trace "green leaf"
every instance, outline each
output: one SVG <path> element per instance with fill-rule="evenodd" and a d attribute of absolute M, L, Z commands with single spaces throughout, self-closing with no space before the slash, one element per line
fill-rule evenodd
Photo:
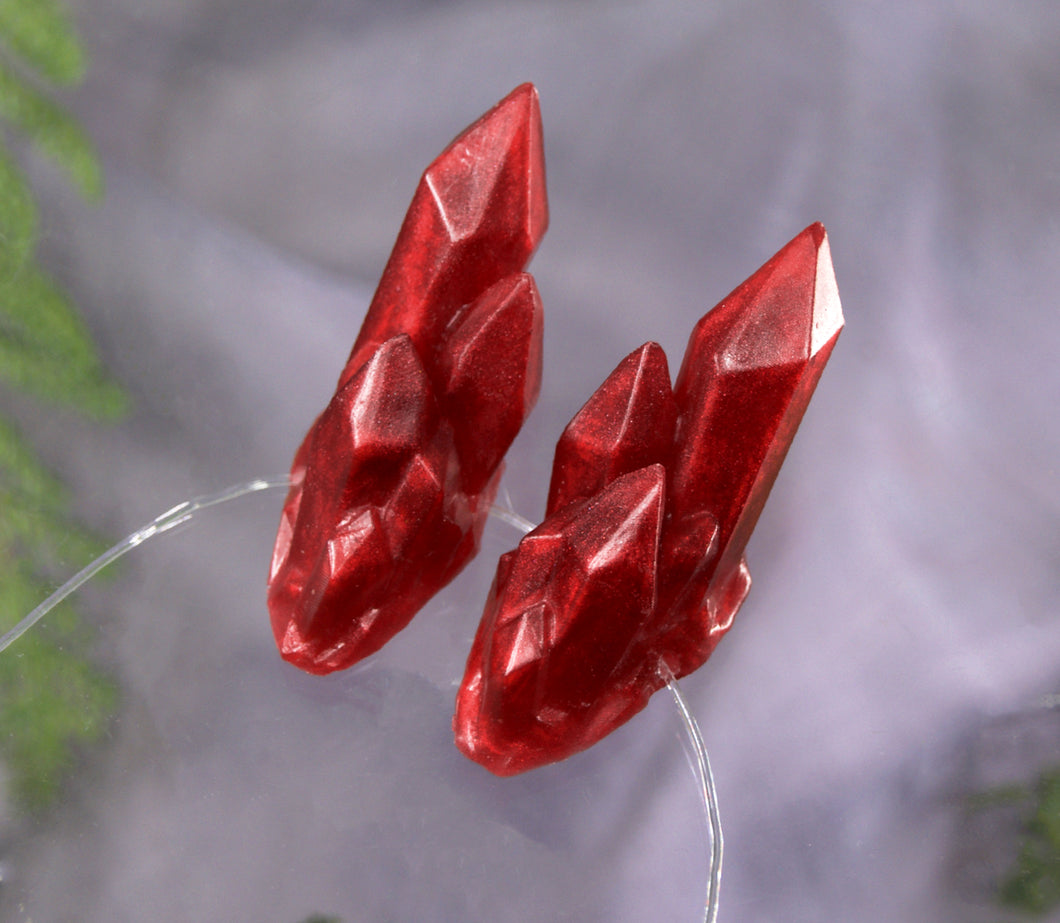
<path fill-rule="evenodd" d="M 19 554 L 34 562 L 37 568 L 55 573 L 75 572 L 105 551 L 108 544 L 87 530 L 76 525 L 68 516 L 54 513 L 35 503 L 18 491 L 0 488 L 0 501 L 4 506 L 4 513 L 0 520 L 0 541 L 12 548 Z"/>
<path fill-rule="evenodd" d="M 28 85 L 10 68 L 0 65 L 0 116 L 9 120 L 31 140 L 39 149 L 62 167 L 87 199 L 98 200 L 102 195 L 103 187 L 102 172 L 92 144 L 77 122 L 58 105 Z"/>
<path fill-rule="evenodd" d="M 8 285 L 0 298 L 0 378 L 43 399 L 72 407 L 96 419 L 116 419 L 127 410 L 127 395 L 107 376 L 81 320 L 59 288 L 35 267 L 26 267 L 13 285 Z"/>
<path fill-rule="evenodd" d="M 0 300 L 9 283 L 15 281 L 21 270 L 32 257 L 37 238 L 37 209 L 30 189 L 23 173 L 13 161 L 0 150 Z"/>
<path fill-rule="evenodd" d="M 83 369 L 98 367 L 96 348 L 80 315 L 75 311 L 64 293 L 43 273 L 33 266 L 27 266 L 13 283 L 0 306 L 0 332 L 25 343 L 28 348 L 40 348 L 62 356 L 64 361 Z"/>
<path fill-rule="evenodd" d="M 74 607 L 66 601 L 0 655 L 0 753 L 14 799 L 22 807 L 36 812 L 51 806 L 86 746 L 104 734 L 117 702 L 117 688 L 84 654 L 92 640 Z M 96 417 L 113 417 L 125 410 L 125 394 L 106 376 L 85 326 L 65 296 L 37 266 L 33 255 L 38 235 L 36 205 L 24 175 L 4 150 L 0 135 L 0 378 L 39 396 L 71 406 Z M 0 0 L 0 116 L 64 169 L 85 197 L 96 198 L 102 194 L 101 170 L 93 147 L 75 120 L 33 85 L 36 78 L 69 85 L 83 79 L 85 57 L 60 0 Z M 72 520 L 66 492 L 11 427 L 0 419 L 0 632 L 14 625 L 48 595 L 47 574 L 77 570 L 103 550 L 103 542 Z"/>
<path fill-rule="evenodd" d="M 53 357 L 29 354 L 19 346 L 0 336 L 0 376 L 11 384 L 39 398 L 59 404 L 65 404 L 98 419 L 114 419 L 123 413 L 127 403 L 125 394 L 116 384 L 101 375 L 84 374 Z"/>
<path fill-rule="evenodd" d="M 1003 904 L 1037 914 L 1042 914 L 1060 905 L 1060 769 L 1051 769 L 1042 773 L 1034 792 L 1035 806 L 1026 826 L 1018 860 L 1001 886 L 999 896 Z"/>
<path fill-rule="evenodd" d="M 14 427 L 0 418 L 0 483 L 12 489 L 16 487 L 26 498 L 51 514 L 65 509 L 68 499 L 67 491 L 61 483 L 45 469 Z"/>
<path fill-rule="evenodd" d="M 82 80 L 85 72 L 85 55 L 65 9 L 57 0 L 0 0 L 0 37 L 9 48 L 47 79 L 60 84 L 76 84 Z"/>
<path fill-rule="evenodd" d="M 1058 863 L 1056 873 L 1060 879 L 1060 771 L 1053 770 L 1042 774 L 1039 783 L 1040 802 L 1032 826 L 1034 832 L 1044 838 L 1056 855 Z"/>
<path fill-rule="evenodd" d="M 36 812 L 49 807 L 76 761 L 79 751 L 102 735 L 116 702 L 116 691 L 113 685 L 87 663 L 37 634 L 31 633 L 19 639 L 10 656 L 0 660 L 0 696 L 4 700 L 0 715 L 0 741 L 11 778 L 11 787 L 18 803 L 25 809 Z"/>
<path fill-rule="evenodd" d="M 31 812 L 49 808 L 85 746 L 98 739 L 104 732 L 117 704 L 117 689 L 111 681 L 79 653 L 90 643 L 82 623 L 69 603 L 62 604 L 46 617 L 43 623 L 0 655 L 0 747 L 17 804 Z M 12 626 L 46 595 L 45 587 L 21 566 L 4 555 L 0 557 L 0 632 Z"/>

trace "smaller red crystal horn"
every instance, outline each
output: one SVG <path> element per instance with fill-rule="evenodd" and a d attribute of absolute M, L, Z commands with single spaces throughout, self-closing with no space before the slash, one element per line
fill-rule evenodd
<path fill-rule="evenodd" d="M 554 762 L 587 748 L 638 713 L 671 675 L 681 677 L 703 665 L 729 627 L 751 584 L 743 552 L 843 323 L 825 230 L 817 223 L 801 233 L 696 324 L 673 390 L 663 349 L 650 342 L 626 357 L 568 425 L 557 446 L 545 521 L 501 559 L 457 699 L 454 726 L 457 746 L 468 756 L 498 775 L 511 775 Z"/>
<path fill-rule="evenodd" d="M 533 278 L 523 271 L 545 230 L 548 221 L 540 115 L 536 89 L 525 83 L 458 136 L 424 172 L 334 397 L 309 431 L 295 457 L 270 569 L 268 601 L 273 631 L 283 658 L 318 675 L 347 667 L 375 651 L 403 627 L 431 596 L 453 579 L 476 552 L 501 473 L 503 457 L 536 400 L 540 386 L 542 310 Z"/>

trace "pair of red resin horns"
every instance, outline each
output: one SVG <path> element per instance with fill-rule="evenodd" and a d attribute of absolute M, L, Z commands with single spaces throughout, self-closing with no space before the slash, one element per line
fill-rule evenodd
<path fill-rule="evenodd" d="M 663 349 L 649 342 L 625 358 L 568 425 L 557 445 L 545 521 L 501 558 L 457 699 L 453 730 L 460 750 L 495 773 L 511 776 L 586 749 L 642 709 L 657 688 L 702 666 L 726 631 L 751 586 L 743 551 L 843 322 L 825 230 L 817 223 L 801 233 L 696 324 L 673 388 Z M 503 457 L 537 398 L 541 376 L 542 306 L 533 278 L 523 270 L 548 225 L 538 93 L 526 83 L 458 136 L 424 173 L 336 392 L 296 453 L 272 561 L 268 598 L 273 630 L 283 658 L 314 674 L 343 669 L 378 650 L 475 555 L 503 468 Z"/>

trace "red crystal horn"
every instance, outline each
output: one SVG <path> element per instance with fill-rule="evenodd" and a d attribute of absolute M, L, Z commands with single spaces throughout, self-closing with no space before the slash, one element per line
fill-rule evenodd
<path fill-rule="evenodd" d="M 501 559 L 457 699 L 454 728 L 457 746 L 468 756 L 498 775 L 511 775 L 565 758 L 592 745 L 640 711 L 671 674 L 680 677 L 702 666 L 729 627 L 751 584 L 742 554 L 843 323 L 825 230 L 817 223 L 804 231 L 696 324 L 673 391 L 662 348 L 650 342 L 625 358 L 566 428 L 557 446 L 546 520 Z"/>
<path fill-rule="evenodd" d="M 347 667 L 375 651 L 407 624 L 428 599 L 455 577 L 476 552 L 501 473 L 503 457 L 535 402 L 540 388 L 542 311 L 533 277 L 523 272 L 548 222 L 540 115 L 536 88 L 525 83 L 458 136 L 424 172 L 333 399 L 310 429 L 296 455 L 272 558 L 268 598 L 272 626 L 281 655 L 304 670 L 322 674 Z"/>

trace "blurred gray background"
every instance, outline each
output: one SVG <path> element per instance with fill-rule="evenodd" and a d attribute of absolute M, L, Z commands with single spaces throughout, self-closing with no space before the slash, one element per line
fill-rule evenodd
<path fill-rule="evenodd" d="M 847 325 L 748 552 L 755 585 L 735 627 L 708 665 L 684 682 L 713 756 L 727 839 L 721 920 L 991 921 L 990 855 L 971 859 L 962 798 L 986 786 L 1024 780 L 1060 756 L 1051 695 L 1060 689 L 1060 422 L 1060 7 L 1052 2 L 786 2 L 393 0 L 78 0 L 71 4 L 92 57 L 88 81 L 69 101 L 102 151 L 109 190 L 101 207 L 85 207 L 46 166 L 34 173 L 45 200 L 45 259 L 81 305 L 111 368 L 136 399 L 134 414 L 116 429 L 42 418 L 33 435 L 52 465 L 75 485 L 81 512 L 98 528 L 122 535 L 182 498 L 285 469 L 302 433 L 329 396 L 421 171 L 452 136 L 520 82 L 535 81 L 542 99 L 552 225 L 532 266 L 546 306 L 545 375 L 540 404 L 510 454 L 506 483 L 517 511 L 540 519 L 554 443 L 565 423 L 626 352 L 653 338 L 676 365 L 695 320 L 804 226 L 821 219 L 828 229 Z M 1002 828 L 974 835 L 1014 858 L 1018 835 Z M 115 911 L 82 883 L 85 920 Z M 637 800 L 665 796 L 646 784 Z"/>

